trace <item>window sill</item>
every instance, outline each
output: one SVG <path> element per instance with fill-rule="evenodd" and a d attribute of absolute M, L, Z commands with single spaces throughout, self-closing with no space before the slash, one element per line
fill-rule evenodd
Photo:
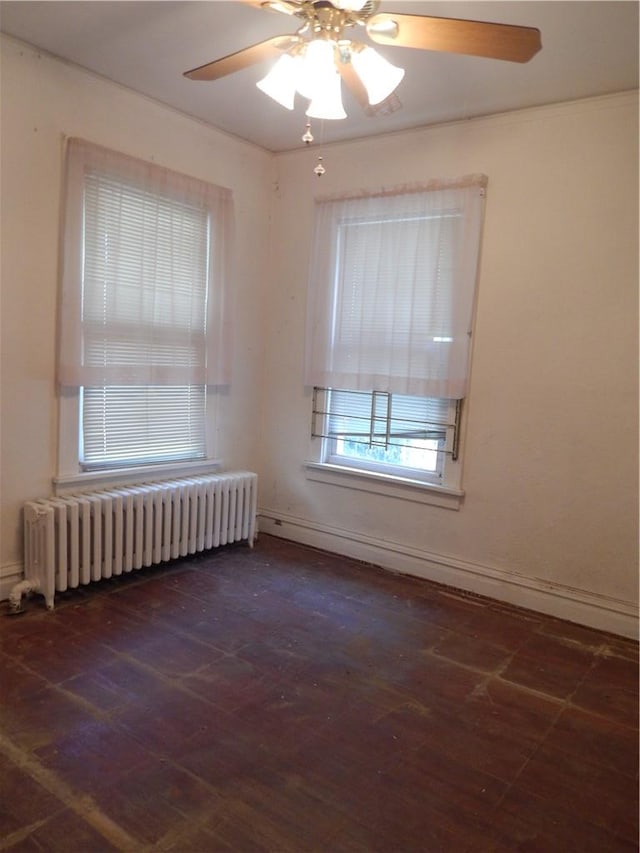
<path fill-rule="evenodd" d="M 325 463 L 321 463 L 308 461 L 304 463 L 307 479 L 314 481 L 377 494 L 389 497 L 455 510 L 459 510 L 464 497 L 464 491 L 457 489 L 419 481 Z"/>
<path fill-rule="evenodd" d="M 113 486 L 180 478 L 218 471 L 221 466 L 220 461 L 215 459 L 188 462 L 159 464 L 115 469 L 95 470 L 56 477 L 53 481 L 53 488 L 54 494 L 58 495 L 73 491 L 84 491 Z"/>

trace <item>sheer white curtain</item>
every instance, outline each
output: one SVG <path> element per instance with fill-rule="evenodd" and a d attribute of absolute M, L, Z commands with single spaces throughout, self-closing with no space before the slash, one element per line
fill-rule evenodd
<path fill-rule="evenodd" d="M 318 199 L 309 280 L 305 383 L 309 385 L 354 390 L 373 390 L 408 395 L 457 399 L 465 397 L 486 177 L 480 175 L 343 197 Z"/>
<path fill-rule="evenodd" d="M 231 191 L 77 139 L 67 140 L 67 191 L 65 209 L 63 271 L 58 369 L 59 384 L 72 387 L 221 385 L 229 382 L 229 323 L 225 314 L 233 221 Z"/>

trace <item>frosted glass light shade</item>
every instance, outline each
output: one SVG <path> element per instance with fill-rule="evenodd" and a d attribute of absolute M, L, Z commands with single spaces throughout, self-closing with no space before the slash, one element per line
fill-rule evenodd
<path fill-rule="evenodd" d="M 313 94 L 313 88 L 314 80 L 310 72 L 306 59 L 306 49 L 305 52 L 297 54 L 294 58 L 296 87 L 298 93 L 307 99 L 311 99 Z"/>
<path fill-rule="evenodd" d="M 367 0 L 334 0 L 333 5 L 341 9 L 349 11 L 360 11 L 366 4 Z"/>
<path fill-rule="evenodd" d="M 341 119 L 346 118 L 341 95 L 341 79 L 336 68 L 334 56 L 335 42 L 327 39 L 314 39 L 307 44 L 303 54 L 296 58 L 297 68 L 297 91 L 311 101 L 306 113 L 309 117 L 325 119 Z"/>
<path fill-rule="evenodd" d="M 324 78 L 336 71 L 334 57 L 335 44 L 332 40 L 320 39 L 314 39 L 307 44 L 304 53 L 300 56 L 297 72 L 297 89 L 300 94 L 312 101 L 316 96 L 316 92 L 324 88 Z"/>
<path fill-rule="evenodd" d="M 341 78 L 334 67 L 319 80 L 320 85 L 316 86 L 313 99 L 312 99 L 306 112 L 307 116 L 320 119 L 343 119 L 347 117 L 342 101 L 341 90 Z"/>
<path fill-rule="evenodd" d="M 298 68 L 295 59 L 288 54 L 283 54 L 265 77 L 255 84 L 259 89 L 289 110 L 293 110 L 296 90 L 296 79 Z"/>
<path fill-rule="evenodd" d="M 389 62 L 371 47 L 366 46 L 362 49 L 352 51 L 351 60 L 354 68 L 366 89 L 370 105 L 378 104 L 390 95 L 400 83 L 404 76 L 404 69 L 398 67 Z"/>

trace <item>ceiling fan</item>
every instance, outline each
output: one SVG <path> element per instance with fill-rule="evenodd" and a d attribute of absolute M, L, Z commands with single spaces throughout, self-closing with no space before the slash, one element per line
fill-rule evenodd
<path fill-rule="evenodd" d="M 383 45 L 456 53 L 523 63 L 531 59 L 541 48 L 540 32 L 536 28 L 450 18 L 379 12 L 380 0 L 248 0 L 252 5 L 297 17 L 303 22 L 294 34 L 273 37 L 186 72 L 184 76 L 198 81 L 212 81 L 269 59 L 279 60 L 257 86 L 288 109 L 293 109 L 296 92 L 310 100 L 306 115 L 317 118 L 346 118 L 340 92 L 341 79 L 364 110 L 388 100 L 404 76 L 404 71 L 390 63 L 369 45 L 350 37 L 352 31 L 362 30 L 371 42 Z"/>

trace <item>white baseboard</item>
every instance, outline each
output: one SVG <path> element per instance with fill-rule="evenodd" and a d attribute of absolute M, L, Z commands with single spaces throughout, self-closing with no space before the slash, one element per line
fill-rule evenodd
<path fill-rule="evenodd" d="M 21 563 L 6 564 L 0 567 L 0 601 L 8 600 L 12 587 L 23 579 L 23 567 Z"/>
<path fill-rule="evenodd" d="M 363 561 L 397 572 L 419 577 L 449 586 L 489 597 L 521 607 L 626 637 L 638 640 L 638 610 L 634 603 L 548 581 L 516 574 L 486 566 L 337 528 L 263 508 L 258 513 L 260 531 Z"/>

